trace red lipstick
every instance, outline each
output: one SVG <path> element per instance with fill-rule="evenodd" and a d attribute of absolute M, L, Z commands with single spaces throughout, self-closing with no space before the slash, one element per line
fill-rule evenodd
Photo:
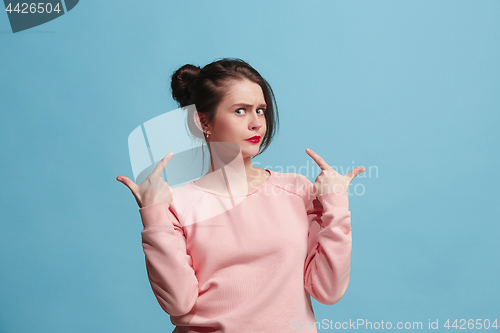
<path fill-rule="evenodd" d="M 257 143 L 259 142 L 261 137 L 259 136 L 254 136 L 245 140 L 253 143 Z"/>

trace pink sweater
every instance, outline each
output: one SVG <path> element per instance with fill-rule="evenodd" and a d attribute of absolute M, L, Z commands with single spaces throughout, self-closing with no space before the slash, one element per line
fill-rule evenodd
<path fill-rule="evenodd" d="M 311 181 L 303 175 L 292 173 L 281 173 L 267 169 L 272 173 L 267 181 L 245 195 L 231 197 L 197 186 L 192 182 L 175 188 L 171 204 L 161 203 L 139 209 L 144 228 L 141 234 L 149 281 L 160 306 L 170 315 L 171 322 L 177 326 L 173 332 L 223 332 L 227 333 L 294 332 L 304 325 L 315 321 L 310 295 L 321 303 L 330 305 L 339 301 L 346 291 L 349 281 L 352 240 L 347 193 L 331 193 L 315 198 Z M 312 329 L 299 331 L 317 332 L 314 324 Z"/>

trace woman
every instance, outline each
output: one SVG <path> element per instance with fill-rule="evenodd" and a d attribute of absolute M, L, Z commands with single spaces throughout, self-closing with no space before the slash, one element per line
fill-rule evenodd
<path fill-rule="evenodd" d="M 303 174 L 285 173 L 254 167 L 250 158 L 263 152 L 269 145 L 274 134 L 277 117 L 273 92 L 268 84 L 255 69 L 241 59 L 223 59 L 206 65 L 203 69 L 190 65 L 183 66 L 172 75 L 172 94 L 182 108 L 194 104 L 198 111 L 188 115 L 189 129 L 201 131 L 210 150 L 211 164 L 210 171 L 200 179 L 172 189 L 160 176 L 173 155 L 169 152 L 142 184 L 138 185 L 125 176 L 118 177 L 132 192 L 138 204 L 144 228 L 141 234 L 149 281 L 159 304 L 170 316 L 176 332 L 290 332 L 300 328 L 316 332 L 310 295 L 323 304 L 335 304 L 344 295 L 349 281 L 351 248 L 352 242 L 347 190 L 351 180 L 366 169 L 358 167 L 346 175 L 340 175 L 312 150 L 305 150 L 322 170 L 313 185 Z"/>

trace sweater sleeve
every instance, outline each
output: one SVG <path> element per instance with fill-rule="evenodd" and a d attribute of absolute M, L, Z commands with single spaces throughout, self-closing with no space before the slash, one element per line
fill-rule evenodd
<path fill-rule="evenodd" d="M 304 277 L 305 288 L 312 297 L 324 304 L 331 305 L 337 303 L 343 296 L 349 283 L 350 263 L 352 244 L 352 238 L 350 220 L 351 214 L 349 210 L 348 194 L 343 192 L 335 192 L 322 195 L 316 198 L 313 192 L 313 184 L 307 179 L 306 206 L 309 223 L 308 250 L 305 262 Z"/>
<path fill-rule="evenodd" d="M 190 312 L 194 305 L 198 296 L 198 281 L 195 275 L 191 258 L 186 249 L 186 239 L 182 227 L 168 203 L 160 203 L 148 206 L 139 209 L 144 228 L 141 233 L 148 277 L 153 291 L 162 309 L 170 315 L 175 316 L 180 316 Z"/>

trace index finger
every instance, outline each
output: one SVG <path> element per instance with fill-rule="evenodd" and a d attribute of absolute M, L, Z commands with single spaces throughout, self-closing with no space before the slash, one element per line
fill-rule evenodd
<path fill-rule="evenodd" d="M 329 166 L 323 158 L 313 151 L 311 149 L 307 148 L 306 151 L 311 158 L 317 163 L 321 170 L 325 170 L 330 167 Z"/>
<path fill-rule="evenodd" d="M 170 152 L 159 162 L 153 171 L 150 175 L 154 176 L 155 177 L 160 177 L 161 174 L 173 156 L 173 154 L 174 153 Z"/>

